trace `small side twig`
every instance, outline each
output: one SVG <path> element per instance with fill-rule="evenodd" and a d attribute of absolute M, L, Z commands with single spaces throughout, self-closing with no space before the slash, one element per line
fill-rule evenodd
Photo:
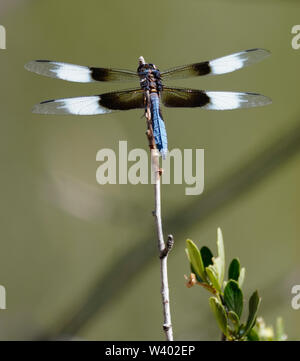
<path fill-rule="evenodd" d="M 147 120 L 147 130 L 146 134 L 149 142 L 149 146 L 151 154 L 151 158 L 152 170 L 154 173 L 155 207 L 153 214 L 155 218 L 160 262 L 161 284 L 161 291 L 164 319 L 163 328 L 167 341 L 173 341 L 173 330 L 171 322 L 168 279 L 167 266 L 167 259 L 169 251 L 172 249 L 174 242 L 173 236 L 169 234 L 167 244 L 165 244 L 163 235 L 161 213 L 161 204 L 160 181 L 162 171 L 159 166 L 159 155 L 155 143 L 151 119 L 150 102 L 150 95 L 147 90 L 145 102 L 147 106 L 146 107 L 145 116 Z"/>
<path fill-rule="evenodd" d="M 164 249 L 160 254 L 160 259 L 164 258 L 165 257 L 166 257 L 173 247 L 174 243 L 174 239 L 172 235 L 168 235 L 168 239 L 166 245 Z"/>

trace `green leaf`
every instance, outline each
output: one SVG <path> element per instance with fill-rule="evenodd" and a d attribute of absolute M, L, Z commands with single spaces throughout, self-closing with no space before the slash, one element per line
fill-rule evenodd
<path fill-rule="evenodd" d="M 223 238 L 222 233 L 220 228 L 218 228 L 217 235 L 217 240 L 218 256 L 213 261 L 216 267 L 217 271 L 219 284 L 222 285 L 224 279 L 225 271 L 225 255 Z"/>
<path fill-rule="evenodd" d="M 241 268 L 239 277 L 238 282 L 238 283 L 240 287 L 241 288 L 244 282 L 245 276 L 245 268 L 243 268 L 245 267 Z"/>
<path fill-rule="evenodd" d="M 200 252 L 198 248 L 193 241 L 188 239 L 186 242 L 187 244 L 187 248 L 190 262 L 197 276 L 197 273 L 203 281 L 206 280 L 205 270 Z"/>
<path fill-rule="evenodd" d="M 259 296 L 257 291 L 255 291 L 252 295 L 249 300 L 249 313 L 247 321 L 243 335 L 244 336 L 248 334 L 255 324 L 258 308 L 260 304 L 261 300 Z"/>
<path fill-rule="evenodd" d="M 215 267 L 213 265 L 209 265 L 211 266 L 206 267 L 206 273 L 208 277 L 208 278 L 215 289 L 220 293 L 222 293 L 221 288 L 221 287 L 218 281 L 218 276 Z"/>
<path fill-rule="evenodd" d="M 203 246 L 200 251 L 203 262 L 205 268 L 213 264 L 213 259 L 212 261 L 213 255 L 209 248 L 205 246 Z"/>
<path fill-rule="evenodd" d="M 249 332 L 247 336 L 247 340 L 250 341 L 260 341 L 260 340 L 259 336 L 257 332 L 253 327 Z"/>
<path fill-rule="evenodd" d="M 237 282 L 233 280 L 230 280 L 226 285 L 224 292 L 224 299 L 225 303 L 229 310 L 230 311 L 234 311 L 238 317 L 239 318 L 240 318 L 242 313 L 243 307 L 243 295 L 241 290 Z"/>
<path fill-rule="evenodd" d="M 237 281 L 239 280 L 240 270 L 240 263 L 238 259 L 233 259 L 230 264 L 228 272 L 228 277 L 229 281 L 231 279 Z"/>
<path fill-rule="evenodd" d="M 225 310 L 224 308 L 218 300 L 218 299 L 214 297 L 210 297 L 209 301 L 210 305 L 211 308 L 216 318 L 218 324 L 221 330 L 225 336 L 228 334 L 228 328 L 227 330 L 228 322 Z"/>
<path fill-rule="evenodd" d="M 198 282 L 203 282 L 203 281 L 200 277 L 196 272 L 191 262 L 191 261 L 187 247 L 185 250 L 187 256 L 190 263 L 190 268 L 192 273 L 194 273 Z"/>
<path fill-rule="evenodd" d="M 191 263 L 191 261 L 188 250 L 189 249 L 185 248 L 185 252 L 190 263 Z"/>
<path fill-rule="evenodd" d="M 228 318 L 231 322 L 233 326 L 236 333 L 238 332 L 240 325 L 240 321 L 238 315 L 233 311 L 229 311 L 228 314 Z"/>
<path fill-rule="evenodd" d="M 221 257 L 218 257 L 213 259 L 213 265 L 216 271 L 216 273 L 218 276 L 218 281 L 221 286 L 223 282 L 222 273 L 222 262 L 220 258 Z"/>
<path fill-rule="evenodd" d="M 204 282 L 199 275 L 198 275 L 193 267 L 194 266 L 190 263 L 191 272 L 195 274 L 197 281 L 201 283 Z"/>

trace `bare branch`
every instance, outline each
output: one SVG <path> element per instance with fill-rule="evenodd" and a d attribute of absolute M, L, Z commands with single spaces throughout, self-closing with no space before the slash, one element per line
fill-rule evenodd
<path fill-rule="evenodd" d="M 161 291 L 164 319 L 163 328 L 167 341 L 173 341 L 173 331 L 171 321 L 168 280 L 167 265 L 167 257 L 169 252 L 173 245 L 173 236 L 169 235 L 167 245 L 165 245 L 162 227 L 161 210 L 161 203 L 160 180 L 162 171 L 159 166 L 159 154 L 155 144 L 152 127 L 150 106 L 149 97 L 149 93 L 147 90 L 146 95 L 146 101 L 147 107 L 145 112 L 145 116 L 147 120 L 147 132 L 146 134 L 148 138 L 151 156 L 152 171 L 154 176 L 155 206 L 155 210 L 153 214 L 155 218 L 159 252 L 161 277 Z"/>

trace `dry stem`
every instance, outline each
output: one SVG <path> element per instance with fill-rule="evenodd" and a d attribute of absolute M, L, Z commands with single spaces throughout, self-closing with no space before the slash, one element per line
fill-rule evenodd
<path fill-rule="evenodd" d="M 147 132 L 146 134 L 148 138 L 151 155 L 151 160 L 152 170 L 154 177 L 155 201 L 155 210 L 153 214 L 155 218 L 159 252 L 161 277 L 161 294 L 162 298 L 164 321 L 163 328 L 167 341 L 173 341 L 173 331 L 171 321 L 168 280 L 167 263 L 168 254 L 173 246 L 173 236 L 169 235 L 168 238 L 167 244 L 165 244 L 163 235 L 161 215 L 161 203 L 160 180 L 162 171 L 159 167 L 159 154 L 155 144 L 152 127 L 150 105 L 150 95 L 147 91 L 145 100 L 147 105 L 145 115 L 147 122 Z"/>

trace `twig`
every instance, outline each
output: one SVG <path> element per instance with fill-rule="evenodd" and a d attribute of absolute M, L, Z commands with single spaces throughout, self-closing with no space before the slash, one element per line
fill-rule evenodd
<path fill-rule="evenodd" d="M 161 290 L 163 310 L 164 319 L 163 328 L 167 341 L 173 341 L 173 331 L 171 321 L 168 280 L 167 265 L 167 259 L 169 251 L 172 249 L 174 243 L 173 236 L 169 234 L 167 244 L 165 244 L 163 235 L 161 215 L 161 203 L 160 180 L 162 171 L 159 167 L 159 154 L 155 144 L 151 119 L 150 102 L 150 96 L 149 91 L 147 91 L 145 100 L 147 105 L 145 113 L 145 116 L 147 120 L 147 130 L 146 134 L 149 142 L 152 170 L 154 178 L 155 202 L 155 210 L 153 214 L 155 218 L 160 262 L 161 282 Z"/>

